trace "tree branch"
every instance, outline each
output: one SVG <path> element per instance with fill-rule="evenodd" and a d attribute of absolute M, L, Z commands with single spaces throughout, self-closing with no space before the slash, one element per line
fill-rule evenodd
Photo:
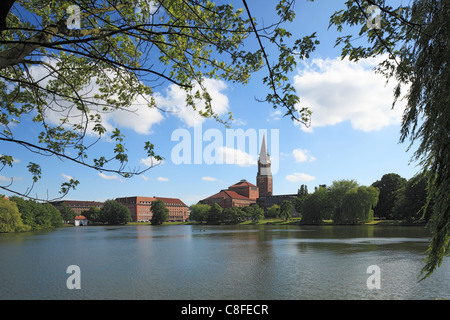
<path fill-rule="evenodd" d="M 6 18 L 13 5 L 16 0 L 3 0 L 1 1 L 0 2 L 0 32 L 6 29 L 7 27 L 6 22 Z"/>
<path fill-rule="evenodd" d="M 0 141 L 10 142 L 18 144 L 23 146 L 33 152 L 36 152 L 42 155 L 51 156 L 55 156 L 69 160 L 76 163 L 101 172 L 107 172 L 114 173 L 118 174 L 122 176 L 136 175 L 141 174 L 156 166 L 161 163 L 158 163 L 140 171 L 136 171 L 132 172 L 132 171 L 127 172 L 119 170 L 109 169 L 104 168 L 97 166 L 88 164 L 73 157 L 68 156 L 62 153 L 51 150 L 52 149 L 42 147 L 25 141 L 14 139 L 0 137 Z M 35 149 L 39 151 L 31 150 Z"/>

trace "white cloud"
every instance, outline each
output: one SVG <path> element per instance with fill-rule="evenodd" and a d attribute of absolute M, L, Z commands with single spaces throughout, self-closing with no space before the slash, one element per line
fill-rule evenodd
<path fill-rule="evenodd" d="M 76 93 L 88 102 L 88 106 L 91 110 L 90 115 L 101 114 L 101 123 L 109 133 L 116 127 L 132 129 L 139 134 L 151 134 L 153 126 L 164 120 L 163 112 L 161 110 L 167 111 L 167 114 L 173 113 L 190 127 L 192 127 L 205 121 L 205 118 L 200 116 L 197 111 L 186 105 L 186 91 L 174 84 L 169 85 L 164 93 L 155 92 L 153 96 L 158 108 L 149 108 L 150 96 L 137 96 L 136 98 L 128 108 L 116 110 L 111 112 L 102 112 L 102 105 L 96 107 L 96 104 L 109 104 L 104 101 L 94 98 L 96 94 L 100 94 L 100 86 L 96 84 L 97 78 L 93 77 L 89 83 L 85 87 Z M 61 119 L 70 119 L 69 124 L 79 123 L 85 117 L 80 110 L 71 106 L 68 102 L 63 99 L 58 99 L 58 104 L 49 101 L 50 108 L 47 108 L 45 115 L 48 122 L 56 125 L 61 123 Z M 225 116 L 229 110 L 229 101 L 227 96 L 222 92 L 227 89 L 227 85 L 224 81 L 206 78 L 203 84 L 212 99 L 212 109 L 219 116 Z M 30 67 L 30 74 L 34 80 L 44 87 L 48 84 L 49 81 L 55 79 L 55 75 L 49 75 L 48 67 L 39 65 Z M 42 60 L 51 66 L 56 66 L 56 60 L 46 58 Z M 112 79 L 117 78 L 116 72 L 105 70 L 106 75 Z M 206 106 L 202 100 L 197 105 L 197 110 L 204 111 Z M 87 134 L 93 134 L 92 129 L 96 123 L 91 121 L 88 127 Z M 199 85 L 195 85 L 192 91 L 193 95 L 200 87 Z M 241 124 L 242 121 L 234 123 Z M 117 98 L 112 95 L 112 99 Z"/>
<path fill-rule="evenodd" d="M 130 128 L 139 134 L 143 134 L 147 135 L 152 133 L 152 126 L 161 122 L 164 118 L 160 111 L 157 108 L 149 107 L 144 97 L 140 96 L 130 106 L 128 111 L 124 110 L 119 110 L 106 114 L 102 116 L 109 126 L 111 131 L 113 126 L 120 128 Z"/>
<path fill-rule="evenodd" d="M 165 161 L 161 160 L 158 160 L 153 157 L 149 157 L 145 158 L 142 158 L 140 161 L 140 163 L 145 165 L 146 166 L 150 167 L 161 164 Z"/>
<path fill-rule="evenodd" d="M 311 128 L 301 127 L 306 131 L 311 131 L 316 127 L 334 125 L 346 121 L 350 121 L 354 129 L 366 131 L 378 130 L 388 125 L 400 123 L 404 107 L 400 100 L 394 109 L 392 109 L 394 83 L 386 83 L 386 78 L 374 72 L 373 68 L 380 62 L 380 58 L 361 59 L 357 64 L 346 59 L 334 58 L 336 59 L 313 59 L 309 64 L 305 63 L 305 69 L 301 71 L 294 78 L 294 84 L 301 101 L 299 107 L 308 107 L 312 112 Z"/>
<path fill-rule="evenodd" d="M 245 119 L 237 118 L 238 119 L 233 119 L 232 124 L 234 126 L 245 126 L 247 125 L 247 121 Z"/>
<path fill-rule="evenodd" d="M 119 179 L 119 177 L 115 175 L 107 175 L 103 173 L 99 172 L 98 171 L 98 175 L 102 178 L 106 180 L 114 180 Z"/>
<path fill-rule="evenodd" d="M 164 177 L 158 177 L 157 180 L 160 181 L 165 182 L 169 181 L 169 179 Z"/>
<path fill-rule="evenodd" d="M 316 158 L 309 154 L 309 151 L 305 149 L 306 150 L 298 149 L 294 149 L 292 153 L 296 162 L 311 162 L 315 160 L 316 160 Z"/>
<path fill-rule="evenodd" d="M 281 120 L 282 116 L 282 114 L 281 110 L 277 110 L 275 111 L 270 114 L 270 118 L 267 119 L 267 121 Z"/>
<path fill-rule="evenodd" d="M 72 176 L 64 174 L 61 174 L 61 175 L 65 180 L 69 181 L 75 178 L 72 177 Z"/>
<path fill-rule="evenodd" d="M 0 181 L 4 182 L 8 181 L 6 182 L 11 182 L 11 178 L 9 178 L 5 176 L 0 175 Z"/>
<path fill-rule="evenodd" d="M 249 154 L 245 152 L 238 149 L 235 149 L 227 147 L 218 147 L 217 150 L 219 156 L 225 164 L 235 164 L 239 166 L 245 166 L 243 167 L 249 166 L 256 165 L 257 161 Z"/>
<path fill-rule="evenodd" d="M 8 177 L 0 175 L 0 181 L 3 182 L 7 182 L 11 183 L 13 181 L 20 181 L 24 179 L 23 177 Z"/>
<path fill-rule="evenodd" d="M 311 181 L 315 179 L 315 177 L 308 174 L 295 172 L 296 173 L 291 174 L 286 176 L 286 180 L 290 181 L 291 182 L 306 182 Z"/>
<path fill-rule="evenodd" d="M 155 93 L 155 99 L 158 106 L 168 111 L 173 113 L 190 127 L 192 127 L 205 121 L 205 118 L 199 115 L 197 111 L 193 110 L 191 107 L 186 105 L 186 92 L 187 91 L 173 84 L 167 88 L 165 97 L 159 93 Z M 220 80 L 212 79 L 204 79 L 204 86 L 212 99 L 211 103 L 213 111 L 218 115 L 222 116 L 228 112 L 229 108 L 229 101 L 227 96 L 222 92 L 227 89 L 226 83 Z M 197 108 L 198 110 L 205 111 L 205 104 L 201 101 Z M 200 87 L 198 86 L 194 86 L 193 93 Z"/>
<path fill-rule="evenodd" d="M 213 177 L 206 176 L 201 178 L 203 179 L 201 180 L 206 181 L 217 181 L 217 179 Z"/>
<path fill-rule="evenodd" d="M 129 128 L 140 134 L 151 134 L 153 125 L 160 123 L 164 118 L 161 112 L 156 108 L 149 108 L 150 96 L 138 95 L 128 108 L 107 112 L 102 112 L 102 106 L 97 104 L 109 104 L 102 100 L 94 98 L 95 94 L 100 94 L 100 87 L 96 82 L 98 77 L 92 77 L 90 83 L 76 93 L 83 98 L 90 109 L 89 115 L 101 114 L 101 123 L 109 133 L 116 127 L 121 128 Z M 53 102 L 49 102 L 50 108 L 46 109 L 45 114 L 47 122 L 57 125 L 61 123 L 61 119 L 71 119 L 67 124 L 73 124 L 85 121 L 85 117 L 79 109 L 71 107 L 69 102 L 63 99 L 58 99 L 58 105 Z M 50 80 L 55 79 L 55 75 L 49 75 L 49 72 L 45 66 L 40 65 L 30 67 L 30 73 L 33 79 L 45 88 Z M 51 66 L 56 66 L 56 61 L 51 59 L 46 58 L 42 60 Z M 87 134 L 93 134 L 92 129 L 96 123 L 91 121 L 88 126 Z M 117 74 L 112 71 L 103 71 L 111 78 L 116 78 Z M 113 96 L 109 98 L 117 98 Z"/>

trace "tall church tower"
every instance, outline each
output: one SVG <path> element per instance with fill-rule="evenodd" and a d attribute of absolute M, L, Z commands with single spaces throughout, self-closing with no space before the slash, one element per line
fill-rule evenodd
<path fill-rule="evenodd" d="M 264 134 L 263 138 L 260 152 L 258 162 L 258 171 L 256 180 L 259 191 L 259 197 L 269 196 L 273 196 L 273 180 L 271 172 L 271 164 L 270 157 L 268 153 Z"/>

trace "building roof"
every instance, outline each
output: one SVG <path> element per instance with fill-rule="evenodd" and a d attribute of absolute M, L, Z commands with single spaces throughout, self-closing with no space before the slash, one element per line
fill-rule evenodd
<path fill-rule="evenodd" d="M 237 187 L 248 186 L 253 187 L 257 187 L 254 184 L 250 183 L 244 179 L 239 182 L 229 187 L 230 188 Z"/>
<path fill-rule="evenodd" d="M 51 204 L 56 205 L 66 204 L 68 206 L 79 206 L 83 207 L 98 206 L 103 206 L 104 203 L 102 202 L 95 201 L 75 200 L 62 200 L 60 201 L 55 201 L 51 202 Z"/>
<path fill-rule="evenodd" d="M 75 216 L 75 220 L 87 220 L 87 218 L 86 217 L 82 215 L 77 215 L 79 216 Z"/>
<path fill-rule="evenodd" d="M 269 164 L 270 162 L 270 157 L 268 153 L 267 148 L 265 137 L 265 135 L 263 135 L 263 138 L 260 151 L 259 158 L 259 163 L 264 164 Z"/>
<path fill-rule="evenodd" d="M 142 204 L 142 201 L 147 201 L 149 205 L 153 201 L 159 200 L 163 201 L 166 206 L 169 205 L 187 206 L 184 202 L 177 198 L 171 198 L 152 196 L 154 197 L 134 196 L 130 196 L 132 197 L 128 197 L 116 198 L 119 202 L 131 204 Z M 140 202 L 138 203 L 138 199 Z"/>
<path fill-rule="evenodd" d="M 179 199 L 177 198 L 170 198 L 158 197 L 154 197 L 158 200 L 162 200 L 166 205 L 169 204 L 177 204 L 182 206 L 186 206 L 187 208 L 187 205 Z"/>
<path fill-rule="evenodd" d="M 218 198 L 241 199 L 250 200 L 253 200 L 249 198 L 244 196 L 243 196 L 234 191 L 230 190 L 221 190 L 220 192 L 209 197 L 203 200 Z"/>

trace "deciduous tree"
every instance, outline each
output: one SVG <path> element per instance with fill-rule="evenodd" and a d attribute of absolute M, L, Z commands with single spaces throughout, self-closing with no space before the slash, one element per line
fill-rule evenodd
<path fill-rule="evenodd" d="M 291 218 L 292 202 L 288 200 L 283 200 L 280 206 L 280 217 L 286 221 L 290 219 Z"/>
<path fill-rule="evenodd" d="M 208 212 L 207 218 L 206 220 L 208 224 L 217 224 L 221 222 L 222 221 L 222 217 L 223 209 L 221 206 L 216 203 L 214 203 L 211 207 Z"/>
<path fill-rule="evenodd" d="M 99 219 L 101 222 L 113 225 L 125 224 L 131 220 L 131 215 L 129 209 L 122 204 L 114 200 L 106 200 L 103 206 L 100 210 L 100 217 Z"/>
<path fill-rule="evenodd" d="M 304 201 L 303 206 L 303 211 L 302 218 L 301 222 L 305 224 L 321 224 L 323 221 L 323 219 L 330 219 L 333 206 L 329 194 L 326 188 L 320 187 L 315 190 L 315 192 L 308 195 Z"/>
<path fill-rule="evenodd" d="M 450 114 L 450 49 L 450 2 L 438 0 L 416 0 L 406 3 L 401 2 L 393 4 L 389 1 L 349 0 L 346 4 L 346 8 L 334 13 L 330 20 L 330 26 L 334 24 L 340 32 L 345 24 L 359 29 L 359 33 L 351 34 L 337 38 L 337 45 L 342 45 L 342 56 L 354 61 L 359 59 L 384 55 L 385 59 L 379 64 L 377 71 L 385 75 L 389 81 L 395 81 L 397 85 L 394 94 L 393 107 L 398 99 L 405 98 L 407 105 L 403 115 L 400 142 L 411 141 L 410 147 L 417 146 L 414 156 L 415 160 L 420 161 L 423 171 L 430 173 L 428 182 L 429 198 L 434 201 L 431 223 L 432 237 L 425 266 L 422 271 L 423 278 L 430 275 L 441 263 L 450 250 L 450 199 L 447 194 L 450 189 L 450 153 L 449 142 Z M 380 24 L 375 26 L 368 23 L 369 19 L 368 8 L 376 4 L 380 12 Z M 365 39 L 366 43 L 354 39 Z"/>
<path fill-rule="evenodd" d="M 96 207 L 92 206 L 88 209 L 90 210 L 83 211 L 82 213 L 89 221 L 94 222 L 94 223 L 99 221 L 100 215 L 100 209 Z"/>
<path fill-rule="evenodd" d="M 293 35 L 282 26 L 294 19 L 293 0 L 278 0 L 272 8 L 278 19 L 267 27 L 259 27 L 251 12 L 251 7 L 243 0 L 240 7 L 203 0 L 95 0 L 25 0 L 5 0 L 1 2 L 0 27 L 0 91 L 1 99 L 0 126 L 0 144 L 2 152 L 16 146 L 44 156 L 52 156 L 103 172 L 115 173 L 127 178 L 144 172 L 150 168 L 130 169 L 125 137 L 120 128 L 109 128 L 104 121 L 105 114 L 122 110 L 134 113 L 136 100 L 152 108 L 161 108 L 155 98 L 155 87 L 170 84 L 186 91 L 186 107 L 194 109 L 201 115 L 228 124 L 231 118 L 221 118 L 213 111 L 211 97 L 204 83 L 209 79 L 217 79 L 245 85 L 255 72 L 263 71 L 263 82 L 267 87 L 267 96 L 259 98 L 276 108 L 280 108 L 293 119 L 306 123 L 310 117 L 307 109 L 297 110 L 295 105 L 299 100 L 286 74 L 296 68 L 296 56 L 307 57 L 317 42 L 314 34 L 297 40 L 290 48 L 285 40 Z M 14 181 L 0 186 L 4 190 L 29 197 L 34 184 L 41 179 L 43 173 L 38 157 L 28 163 L 31 185 L 26 191 L 15 190 Z M 31 117 L 40 130 L 35 139 L 28 139 L 19 134 L 25 117 Z M 109 154 L 92 155 L 92 146 L 105 135 L 115 143 Z M 163 159 L 150 140 L 142 145 L 143 152 L 157 160 Z M 63 197 L 80 183 L 75 177 L 61 185 L 60 193 Z M 13 152 L 0 155 L 0 168 L 14 165 Z M 280 56 L 268 58 L 265 49 L 272 46 Z"/>
<path fill-rule="evenodd" d="M 402 219 L 412 221 L 428 221 L 432 213 L 433 208 L 432 199 L 431 200 L 431 204 L 427 206 L 428 200 L 428 191 L 427 186 L 428 178 L 427 174 L 419 173 L 407 181 L 406 185 L 402 188 L 398 190 L 393 211 L 393 215 L 395 219 Z"/>
<path fill-rule="evenodd" d="M 197 203 L 199 204 L 192 205 L 190 208 L 191 211 L 190 216 L 190 220 L 196 221 L 202 223 L 205 221 L 206 221 L 207 215 L 210 208 L 210 206 L 206 204 Z"/>
<path fill-rule="evenodd" d="M 255 223 L 259 222 L 260 220 L 264 218 L 264 210 L 261 208 L 256 204 L 256 205 L 250 207 L 252 208 L 251 215 L 252 222 Z"/>
<path fill-rule="evenodd" d="M 12 232 L 16 232 L 27 231 L 31 229 L 31 227 L 23 224 L 20 213 L 17 206 L 15 202 L 6 199 L 0 198 L 0 233 Z"/>
<path fill-rule="evenodd" d="M 169 211 L 162 200 L 156 200 L 151 203 L 151 209 L 152 213 L 151 224 L 154 225 L 160 225 L 164 223 L 168 219 L 169 215 Z"/>
<path fill-rule="evenodd" d="M 343 179 L 334 181 L 331 186 L 327 188 L 329 195 L 329 205 L 333 208 L 330 208 L 329 214 L 326 218 L 325 216 L 324 219 L 331 219 L 331 218 L 335 219 L 335 217 L 339 217 L 341 213 L 344 197 L 346 193 L 350 190 L 359 186 L 358 181 L 351 179 Z"/>
<path fill-rule="evenodd" d="M 379 193 L 378 189 L 372 186 L 367 187 L 363 186 L 359 186 L 359 187 L 348 190 L 343 197 L 341 207 L 339 213 L 334 215 L 333 218 L 334 223 L 339 224 L 357 224 L 371 221 L 373 218 L 373 208 L 377 205 Z"/>
<path fill-rule="evenodd" d="M 61 215 L 65 223 L 70 222 L 68 221 L 73 221 L 76 215 L 76 213 L 72 208 L 68 206 L 63 202 L 61 205 L 60 210 Z"/>
<path fill-rule="evenodd" d="M 380 218 L 392 219 L 394 215 L 393 210 L 395 203 L 398 191 L 406 185 L 407 180 L 399 175 L 394 173 L 392 173 L 383 175 L 381 179 L 373 183 L 372 186 L 378 188 L 380 193 L 379 198 L 378 204 L 374 209 L 374 215 Z"/>
<path fill-rule="evenodd" d="M 275 204 L 268 208 L 267 207 L 267 211 L 265 215 L 266 218 L 278 218 L 280 214 L 280 206 L 276 204 Z"/>

